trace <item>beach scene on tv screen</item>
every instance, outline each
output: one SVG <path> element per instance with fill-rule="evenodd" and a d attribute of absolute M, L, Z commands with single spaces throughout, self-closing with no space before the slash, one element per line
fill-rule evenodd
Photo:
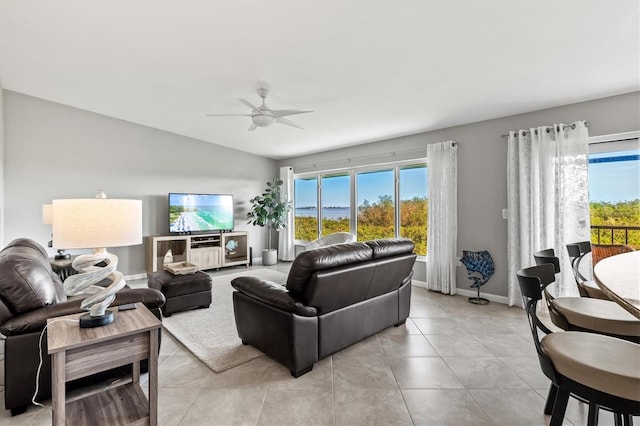
<path fill-rule="evenodd" d="M 233 199 L 231 195 L 194 194 L 169 194 L 169 210 L 170 232 L 190 232 L 224 230 L 232 230 L 234 225 L 233 216 Z"/>

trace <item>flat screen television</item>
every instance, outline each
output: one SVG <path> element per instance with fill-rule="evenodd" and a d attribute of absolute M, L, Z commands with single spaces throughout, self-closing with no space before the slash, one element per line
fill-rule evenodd
<path fill-rule="evenodd" d="M 233 196 L 230 194 L 205 194 L 183 193 L 169 193 L 168 197 L 169 207 L 169 231 L 172 233 L 196 233 L 222 231 L 232 231 L 234 227 L 234 211 Z"/>

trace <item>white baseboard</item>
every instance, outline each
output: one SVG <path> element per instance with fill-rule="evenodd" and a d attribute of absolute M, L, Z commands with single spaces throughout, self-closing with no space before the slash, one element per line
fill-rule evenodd
<path fill-rule="evenodd" d="M 124 276 L 125 281 L 132 280 L 145 279 L 147 278 L 147 274 L 145 273 L 139 273 L 141 274 L 136 274 Z"/>
<path fill-rule="evenodd" d="M 504 296 L 500 296 L 481 292 L 480 296 L 490 301 L 507 305 L 508 303 L 508 298 Z M 472 290 L 460 289 L 456 289 L 456 294 L 467 297 L 477 297 L 477 291 Z M 412 285 L 422 288 L 426 288 L 426 282 L 422 281 L 412 280 Z"/>

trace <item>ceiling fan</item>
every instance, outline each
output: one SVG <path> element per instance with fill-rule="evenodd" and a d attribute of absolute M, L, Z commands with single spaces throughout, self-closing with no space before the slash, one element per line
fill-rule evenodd
<path fill-rule="evenodd" d="M 296 109 L 274 110 L 267 107 L 265 101 L 269 93 L 269 89 L 262 87 L 257 89 L 257 93 L 262 99 L 262 103 L 260 106 L 256 106 L 245 99 L 241 98 L 238 99 L 240 102 L 252 109 L 251 114 L 205 114 L 209 117 L 230 116 L 246 116 L 251 117 L 252 123 L 248 130 L 253 131 L 258 127 L 265 127 L 269 126 L 274 122 L 302 129 L 303 127 L 292 121 L 283 117 L 291 115 L 313 112 L 313 109 Z"/>

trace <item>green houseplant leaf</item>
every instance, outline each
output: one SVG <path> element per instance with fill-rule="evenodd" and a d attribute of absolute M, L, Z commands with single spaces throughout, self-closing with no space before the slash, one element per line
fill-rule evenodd
<path fill-rule="evenodd" d="M 247 213 L 248 223 L 256 226 L 267 227 L 268 231 L 268 249 L 271 250 L 271 231 L 285 228 L 287 224 L 286 220 L 288 212 L 291 210 L 292 206 L 291 202 L 281 200 L 281 192 L 283 181 L 274 177 L 272 180 L 266 183 L 267 187 L 262 194 L 256 196 L 250 200 L 251 206 L 250 211 Z"/>

